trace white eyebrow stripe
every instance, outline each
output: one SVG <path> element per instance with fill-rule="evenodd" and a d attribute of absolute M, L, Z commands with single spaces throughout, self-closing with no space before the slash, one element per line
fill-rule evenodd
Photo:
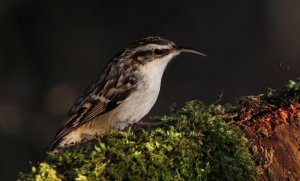
<path fill-rule="evenodd" d="M 170 46 L 169 45 L 165 45 L 151 44 L 147 44 L 147 45 L 140 47 L 139 47 L 135 50 L 140 51 L 144 50 L 159 49 L 170 49 Z"/>

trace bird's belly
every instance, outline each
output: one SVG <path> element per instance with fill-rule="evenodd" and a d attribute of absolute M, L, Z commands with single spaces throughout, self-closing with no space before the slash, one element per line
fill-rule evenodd
<path fill-rule="evenodd" d="M 144 117 L 151 109 L 155 103 L 157 99 L 160 89 L 161 81 L 163 73 L 171 57 L 166 57 L 165 59 L 158 61 L 153 61 L 141 67 L 140 71 L 141 75 L 141 79 L 138 84 L 137 90 L 125 100 L 119 107 L 118 112 L 118 116 L 117 120 L 119 120 L 128 123 L 125 125 L 121 124 L 117 124 L 121 130 L 122 129 L 130 124 L 134 123 L 138 121 Z"/>
<path fill-rule="evenodd" d="M 122 129 L 130 124 L 134 123 L 138 121 L 144 117 L 151 109 L 155 103 L 157 99 L 159 92 L 159 88 L 155 89 L 151 89 L 147 88 L 143 89 L 144 88 L 140 88 L 140 89 L 136 91 L 126 100 L 119 106 L 118 112 L 118 116 L 117 121 L 118 119 L 121 123 L 123 122 L 124 124 L 117 124 L 117 129 Z"/>

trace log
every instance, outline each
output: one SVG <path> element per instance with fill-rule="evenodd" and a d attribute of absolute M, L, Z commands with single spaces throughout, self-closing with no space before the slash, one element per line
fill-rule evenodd
<path fill-rule="evenodd" d="M 291 104 L 287 107 L 281 108 L 263 113 L 259 116 L 250 119 L 246 121 L 242 120 L 238 121 L 240 127 L 245 134 L 245 135 L 251 142 L 253 144 L 252 149 L 253 153 L 257 155 L 261 158 L 261 163 L 258 165 L 257 170 L 259 175 L 258 180 L 266 181 L 279 180 L 300 180 L 300 103 Z"/>

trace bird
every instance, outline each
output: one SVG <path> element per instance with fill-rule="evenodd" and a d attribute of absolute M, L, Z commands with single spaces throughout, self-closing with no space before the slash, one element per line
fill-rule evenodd
<path fill-rule="evenodd" d="M 176 45 L 174 42 L 157 36 L 150 36 L 134 42 L 118 53 L 115 57 L 110 60 L 101 73 L 97 75 L 85 92 L 77 99 L 67 114 L 62 126 L 57 132 L 50 146 L 50 150 L 61 150 L 86 141 L 94 139 L 98 136 L 106 133 L 111 130 L 122 130 L 131 125 L 140 121 L 151 109 L 154 105 L 160 92 L 161 81 L 164 71 L 171 60 L 181 53 L 192 53 L 204 56 L 206 55 L 194 49 Z"/>

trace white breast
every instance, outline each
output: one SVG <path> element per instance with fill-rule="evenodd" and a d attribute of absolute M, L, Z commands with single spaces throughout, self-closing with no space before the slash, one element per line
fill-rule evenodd
<path fill-rule="evenodd" d="M 155 103 L 159 94 L 161 83 L 162 76 L 166 67 L 170 60 L 175 55 L 171 55 L 159 60 L 155 60 L 146 64 L 139 70 L 142 75 L 142 79 L 139 83 L 136 91 L 118 107 L 121 108 L 118 110 L 119 120 L 124 121 L 124 124 L 118 124 L 118 129 L 122 129 L 130 124 L 138 121 L 146 115 L 151 109 Z"/>

